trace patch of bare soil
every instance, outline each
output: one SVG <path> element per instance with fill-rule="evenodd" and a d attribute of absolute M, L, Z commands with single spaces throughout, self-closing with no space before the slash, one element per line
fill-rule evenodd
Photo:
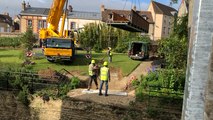
<path fill-rule="evenodd" d="M 45 69 L 38 71 L 38 73 L 39 77 L 45 79 L 49 79 L 53 81 L 57 81 L 59 79 L 54 78 L 57 76 L 57 71 L 50 68 L 46 69 Z"/>

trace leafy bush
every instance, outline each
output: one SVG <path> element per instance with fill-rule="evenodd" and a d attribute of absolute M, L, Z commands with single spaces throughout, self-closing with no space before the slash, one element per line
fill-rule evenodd
<path fill-rule="evenodd" d="M 75 77 L 74 76 L 71 80 L 71 89 L 75 89 L 80 85 L 80 81 L 79 78 Z"/>
<path fill-rule="evenodd" d="M 24 85 L 26 86 L 23 86 L 21 91 L 19 91 L 18 96 L 18 100 L 21 101 L 24 105 L 28 106 L 30 103 L 29 96 L 28 98 L 29 94 L 29 91 L 28 86 Z"/>
<path fill-rule="evenodd" d="M 185 74 L 184 70 L 170 69 L 168 69 L 164 70 L 163 69 L 159 70 L 150 72 L 147 76 L 141 77 L 140 82 L 140 83 L 137 87 L 136 92 L 136 96 L 139 100 L 143 99 L 144 95 L 148 95 L 146 94 L 157 96 L 178 97 L 183 97 L 179 94 L 183 94 L 185 79 Z M 150 93 L 150 91 L 155 91 L 157 92 Z M 171 93 L 178 93 L 176 94 L 169 94 Z"/>
<path fill-rule="evenodd" d="M 101 53 L 102 51 L 102 49 L 99 44 L 95 44 L 93 50 L 97 53 Z"/>
<path fill-rule="evenodd" d="M 17 47 L 20 47 L 21 43 L 21 37 L 0 37 L 0 47 L 15 47 L 13 48 Z"/>
<path fill-rule="evenodd" d="M 36 94 L 38 94 L 40 96 L 44 95 L 45 94 L 46 94 L 54 99 L 58 98 L 62 98 L 63 100 L 64 96 L 65 98 L 67 94 L 70 90 L 75 89 L 76 89 L 80 83 L 80 82 L 79 78 L 75 77 L 72 77 L 69 81 L 65 82 L 62 82 L 60 83 L 58 88 L 56 87 L 50 86 L 47 88 L 37 92 Z M 58 89 L 60 90 L 57 90 Z"/>

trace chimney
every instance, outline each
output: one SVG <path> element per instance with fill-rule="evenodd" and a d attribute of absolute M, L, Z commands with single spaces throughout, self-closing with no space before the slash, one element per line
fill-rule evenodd
<path fill-rule="evenodd" d="M 105 9 L 105 6 L 103 5 L 101 5 L 101 11 L 102 13 Z"/>
<path fill-rule="evenodd" d="M 73 9 L 71 5 L 69 5 L 68 8 L 69 12 L 73 12 Z"/>
<path fill-rule="evenodd" d="M 9 16 L 9 13 L 8 12 L 4 12 L 4 16 L 5 15 Z"/>
<path fill-rule="evenodd" d="M 25 1 L 23 1 L 22 6 L 22 10 L 23 12 L 26 8 L 26 4 Z"/>
<path fill-rule="evenodd" d="M 31 7 L 28 1 L 26 8 L 30 8 Z"/>
<path fill-rule="evenodd" d="M 136 11 L 136 6 L 134 4 L 133 10 Z"/>

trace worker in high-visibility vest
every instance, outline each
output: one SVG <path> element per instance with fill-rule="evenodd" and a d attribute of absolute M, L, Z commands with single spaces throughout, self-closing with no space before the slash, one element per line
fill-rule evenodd
<path fill-rule="evenodd" d="M 112 56 L 111 47 L 108 47 L 107 56 L 108 54 L 108 62 L 112 62 Z"/>
<path fill-rule="evenodd" d="M 108 96 L 108 83 L 110 80 L 110 72 L 108 67 L 108 63 L 106 62 L 105 61 L 103 65 L 105 66 L 101 67 L 100 71 L 100 75 L 101 83 L 100 84 L 99 95 L 102 95 L 102 89 L 104 82 L 105 84 L 105 96 Z"/>
<path fill-rule="evenodd" d="M 94 81 L 96 86 L 96 89 L 98 89 L 97 76 L 95 70 L 96 70 L 95 61 L 96 60 L 92 60 L 89 66 L 88 72 L 89 72 L 90 79 L 88 85 L 88 90 L 90 90 L 92 85 L 92 81 Z"/>

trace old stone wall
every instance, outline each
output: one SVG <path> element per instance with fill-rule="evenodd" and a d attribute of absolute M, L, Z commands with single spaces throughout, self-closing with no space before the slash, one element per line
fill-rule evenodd
<path fill-rule="evenodd" d="M 56 100 L 50 99 L 50 101 L 46 102 L 43 101 L 42 97 L 36 96 L 30 96 L 31 102 L 29 107 L 24 106 L 23 104 L 18 101 L 16 97 L 17 93 L 5 91 L 0 91 L 0 120 L 124 120 L 154 120 L 180 120 L 180 113 L 175 112 L 172 110 L 159 111 L 158 109 L 150 109 L 149 112 L 145 105 L 140 103 L 131 103 L 131 105 L 125 105 L 107 102 L 105 103 L 94 101 L 87 99 L 82 99 L 70 97 L 67 97 L 62 100 L 58 99 Z M 106 97 L 101 97 L 104 98 Z M 127 98 L 122 98 L 125 99 Z"/>
<path fill-rule="evenodd" d="M 11 92 L 4 91 L 0 91 L 0 119 L 3 120 L 16 120 L 14 119 L 19 120 L 19 119 L 23 120 L 27 120 L 31 119 L 30 111 L 29 111 L 28 107 L 27 107 L 18 101 L 16 97 L 15 98 L 15 93 Z"/>
<path fill-rule="evenodd" d="M 21 36 L 21 33 L 19 32 L 10 32 L 12 33 L 4 32 L 0 32 L 0 37 L 16 37 Z"/>
<path fill-rule="evenodd" d="M 194 0 L 190 1 L 192 2 L 190 6 L 193 4 L 193 5 L 194 6 L 189 8 L 193 8 L 193 13 L 188 17 L 190 17 L 189 21 L 193 21 L 189 24 L 191 28 L 188 54 L 187 67 L 186 80 L 184 96 L 183 110 L 182 117 L 183 120 L 203 120 L 204 118 L 204 109 L 205 103 L 204 99 L 205 95 L 205 90 L 207 85 L 208 77 L 208 73 L 209 69 L 208 65 L 212 46 L 212 40 L 211 35 L 213 31 L 213 23 L 211 20 L 213 17 L 213 4 L 212 0 Z"/>
<path fill-rule="evenodd" d="M 213 120 L 213 86 L 212 88 L 213 84 L 213 48 L 211 54 L 211 55 L 209 63 L 209 73 L 208 77 L 209 77 L 207 84 L 208 83 L 206 88 L 205 99 L 205 104 L 204 119 L 207 120 Z"/>

